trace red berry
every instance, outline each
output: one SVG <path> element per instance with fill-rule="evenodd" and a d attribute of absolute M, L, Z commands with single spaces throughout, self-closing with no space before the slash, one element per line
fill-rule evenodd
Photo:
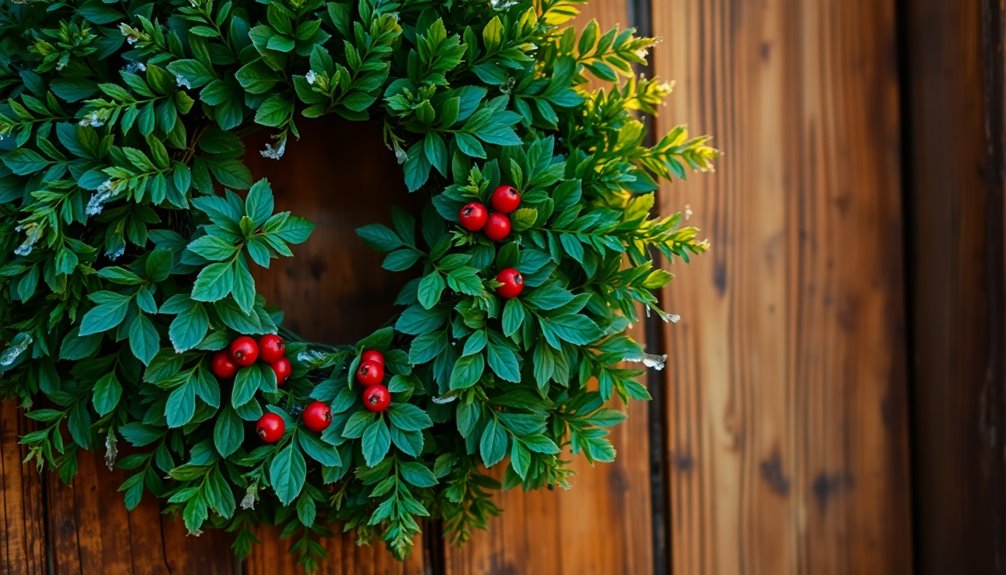
<path fill-rule="evenodd" d="M 459 218 L 461 226 L 469 231 L 479 231 L 485 226 L 488 216 L 488 212 L 485 206 L 478 202 L 471 202 L 462 207 L 459 213 Z"/>
<path fill-rule="evenodd" d="M 258 344 L 260 352 L 260 359 L 265 362 L 271 364 L 285 356 L 285 342 L 282 337 L 275 334 L 268 334 L 263 336 L 258 340 Z"/>
<path fill-rule="evenodd" d="M 513 298 L 520 294 L 524 287 L 524 280 L 521 274 L 513 268 L 506 268 L 498 273 L 496 278 L 502 285 L 496 288 L 497 294 L 504 298 L 509 299 Z"/>
<path fill-rule="evenodd" d="M 365 386 L 369 386 L 378 384 L 383 380 L 384 374 L 384 369 L 382 364 L 371 361 L 361 361 L 356 374 L 356 378 L 358 382 Z"/>
<path fill-rule="evenodd" d="M 493 213 L 489 215 L 484 231 L 485 235 L 491 240 L 496 241 L 500 241 L 509 236 L 511 229 L 511 222 L 507 215 L 500 213 Z"/>
<path fill-rule="evenodd" d="M 269 364 L 276 376 L 277 384 L 282 385 L 289 379 L 292 373 L 292 366 L 290 361 L 285 357 L 281 357 L 276 361 L 270 364 Z"/>
<path fill-rule="evenodd" d="M 234 377 L 238 370 L 238 365 L 235 363 L 228 350 L 219 350 L 212 355 L 211 364 L 211 370 L 216 377 L 223 380 L 226 380 Z"/>
<path fill-rule="evenodd" d="M 256 431 L 261 440 L 266 443 L 275 443 L 280 440 L 285 432 L 285 423 L 282 417 L 273 413 L 265 413 L 258 421 L 256 427 Z"/>
<path fill-rule="evenodd" d="M 361 356 L 361 363 L 369 361 L 375 363 L 380 364 L 382 367 L 385 363 L 384 356 L 380 351 L 374 350 L 365 350 Z"/>
<path fill-rule="evenodd" d="M 390 405 L 391 399 L 390 392 L 384 385 L 376 384 L 366 388 L 363 393 L 363 401 L 366 409 L 373 412 L 382 412 Z"/>
<path fill-rule="evenodd" d="M 314 401 L 306 406 L 303 413 L 303 421 L 305 426 L 312 431 L 320 432 L 326 429 L 332 421 L 332 414 L 329 406 L 319 401 Z"/>
<path fill-rule="evenodd" d="M 495 211 L 507 214 L 511 213 L 519 207 L 521 200 L 520 193 L 512 186 L 503 185 L 496 188 L 492 194 L 490 203 Z"/>
<path fill-rule="evenodd" d="M 248 366 L 255 363 L 259 355 L 259 348 L 257 342 L 252 338 L 248 336 L 241 336 L 232 341 L 230 348 L 230 353 L 235 363 L 241 366 Z"/>

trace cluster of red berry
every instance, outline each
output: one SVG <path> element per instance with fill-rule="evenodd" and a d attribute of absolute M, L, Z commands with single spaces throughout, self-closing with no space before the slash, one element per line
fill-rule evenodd
<path fill-rule="evenodd" d="M 219 379 L 228 380 L 233 378 L 241 367 L 251 366 L 260 359 L 272 368 L 276 376 L 277 384 L 281 385 L 288 380 L 292 372 L 292 366 L 285 354 L 285 343 L 282 338 L 274 334 L 263 335 L 258 341 L 249 336 L 239 336 L 232 341 L 229 347 L 216 352 L 213 356 L 211 362 L 211 370 Z"/>
<path fill-rule="evenodd" d="M 462 207 L 459 214 L 460 225 L 470 232 L 483 231 L 490 240 L 501 241 L 509 236 L 511 229 L 511 222 L 508 215 L 516 210 L 520 206 L 521 196 L 517 189 L 508 185 L 501 185 L 495 189 L 490 198 L 490 203 L 495 211 L 491 213 L 487 210 L 486 206 L 480 202 L 471 202 Z M 497 294 L 506 299 L 510 299 L 520 294 L 524 286 L 523 276 L 515 268 L 505 268 L 499 272 L 496 278 L 502 285 L 497 288 Z"/>
<path fill-rule="evenodd" d="M 390 404 L 391 398 L 389 390 L 382 382 L 384 378 L 384 357 L 381 352 L 374 350 L 365 350 L 361 356 L 361 360 L 355 376 L 357 381 L 365 387 L 362 396 L 365 409 L 376 413 L 385 411 Z"/>
<path fill-rule="evenodd" d="M 512 226 L 508 215 L 519 207 L 521 199 L 519 192 L 512 186 L 503 185 L 496 188 L 490 199 L 490 203 L 495 211 L 490 213 L 485 205 L 480 202 L 471 202 L 462 207 L 459 214 L 460 225 L 467 230 L 472 232 L 483 231 L 487 238 L 494 241 L 501 241 L 509 236 Z"/>
<path fill-rule="evenodd" d="M 381 383 L 384 379 L 384 355 L 375 350 L 368 350 L 362 353 L 359 367 L 356 371 L 356 379 L 363 387 L 363 406 L 368 410 L 377 413 L 385 410 L 391 403 L 391 392 Z M 313 401 L 305 407 L 302 415 L 304 426 L 313 431 L 322 432 L 332 423 L 332 408 L 320 401 Z M 256 428 L 260 438 L 267 443 L 276 443 L 288 429 L 284 419 L 275 413 L 267 413 L 259 419 Z M 222 377 L 216 369 L 217 355 L 213 357 L 214 372 L 218 377 Z M 246 361 L 248 353 L 241 353 L 241 361 Z M 263 348 L 263 340 L 259 340 L 259 348 Z M 279 339 L 281 350 L 283 345 L 283 340 Z M 260 354 L 258 349 L 252 355 Z M 245 365 L 255 363 L 254 359 Z M 230 376 L 237 372 L 235 368 Z"/>
<path fill-rule="evenodd" d="M 292 372 L 292 365 L 286 356 L 285 341 L 277 334 L 267 334 L 257 340 L 247 335 L 236 337 L 228 347 L 215 353 L 211 360 L 211 369 L 215 376 L 223 380 L 229 380 L 235 377 L 240 368 L 250 366 L 260 360 L 269 365 L 275 374 L 278 385 L 283 385 L 289 378 Z M 285 421 L 278 415 L 268 412 L 260 418 L 256 426 L 257 435 L 266 443 L 274 443 L 282 437 L 285 431 Z M 331 420 L 330 412 L 327 419 Z M 304 417 L 307 425 L 308 418 Z M 305 416 L 309 410 L 305 409 Z"/>

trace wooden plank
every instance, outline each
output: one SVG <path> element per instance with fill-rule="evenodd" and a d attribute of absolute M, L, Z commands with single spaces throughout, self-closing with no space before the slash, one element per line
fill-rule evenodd
<path fill-rule="evenodd" d="M 161 516 L 160 503 L 147 494 L 137 509 L 127 513 L 117 488 L 126 477 L 121 471 L 108 472 L 102 454 L 81 452 L 79 456 L 79 471 L 71 485 L 65 485 L 53 474 L 46 473 L 46 488 L 49 550 L 53 572 L 89 575 L 103 575 L 111 573 L 127 573 L 158 575 L 173 573 L 219 574 L 238 573 L 239 565 L 229 548 L 231 538 L 223 532 L 208 530 L 200 537 L 188 537 L 180 519 Z"/>
<path fill-rule="evenodd" d="M 1002 435 L 1006 409 L 1004 364 L 1004 243 L 1003 173 L 1006 166 L 1003 149 L 1003 19 L 1001 1 L 950 3 L 934 0 L 906 3 L 909 91 L 910 145 L 911 271 L 914 318 L 912 324 L 914 391 L 917 548 L 919 574 L 1000 573 L 1006 566 L 1006 471 Z"/>
<path fill-rule="evenodd" d="M 580 460 L 575 463 L 574 487 L 570 491 L 506 492 L 498 496 L 497 503 L 503 510 L 503 515 L 491 521 L 489 531 L 476 533 L 470 542 L 460 548 L 448 547 L 446 554 L 446 574 L 453 575 L 538 573 L 551 575 L 574 574 L 643 574 L 651 571 L 653 563 L 648 425 L 648 406 L 642 402 L 629 407 L 629 420 L 612 431 L 612 440 L 618 454 L 615 464 L 592 467 Z M 603 28 L 628 23 L 627 4 L 624 0 L 597 0 L 585 6 L 578 22 L 580 26 L 596 17 Z M 635 337 L 642 338 L 642 329 L 640 325 L 634 332 Z"/>
<path fill-rule="evenodd" d="M 27 454 L 27 450 L 18 445 L 18 437 L 29 431 L 29 423 L 18 410 L 14 400 L 0 402 L 0 528 L 0 575 L 14 575 L 44 573 L 48 568 L 45 550 L 45 514 L 40 474 L 36 473 L 34 467 L 23 465 L 22 461 Z"/>
<path fill-rule="evenodd" d="M 658 125 L 665 130 L 687 118 L 694 133 L 711 133 L 726 154 L 718 163 L 718 173 L 664 188 L 665 211 L 679 210 L 689 202 L 713 246 L 668 288 L 669 306 L 684 319 L 665 330 L 673 354 L 668 376 L 671 554 L 674 574 L 866 574 L 911 572 L 911 557 L 899 155 L 899 116 L 894 0 L 768 0 L 754 3 L 747 0 L 666 0 L 652 3 L 654 28 L 667 40 L 653 54 L 657 75 L 677 80 L 679 88 Z"/>
<path fill-rule="evenodd" d="M 379 125 L 326 118 L 302 125 L 302 140 L 289 143 L 285 157 L 280 162 L 261 158 L 254 152 L 265 144 L 269 135 L 263 132 L 247 137 L 249 166 L 256 178 L 268 177 L 276 196 L 277 211 L 288 211 L 310 218 L 317 226 L 309 242 L 294 248 L 295 257 L 276 261 L 269 271 L 255 270 L 257 286 L 268 302 L 286 313 L 284 325 L 308 340 L 336 344 L 352 343 L 384 325 L 396 311 L 393 301 L 409 275 L 387 272 L 381 268 L 382 257 L 368 249 L 356 235 L 356 228 L 375 221 L 390 224 L 390 207 L 394 204 L 415 208 L 420 197 L 408 194 L 393 154 L 384 146 Z M 420 539 L 406 563 L 396 561 L 379 541 L 370 546 L 357 547 L 354 534 L 338 534 L 323 543 L 329 557 L 317 573 L 365 575 L 425 573 L 427 557 Z M 244 567 L 246 575 L 296 572 L 296 558 L 287 551 L 290 542 L 278 540 L 276 530 L 260 529 L 261 545 L 256 546 Z"/>

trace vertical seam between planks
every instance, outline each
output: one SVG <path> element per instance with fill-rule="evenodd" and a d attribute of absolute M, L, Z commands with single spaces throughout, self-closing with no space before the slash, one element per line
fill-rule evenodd
<path fill-rule="evenodd" d="M 1003 221 L 1004 215 L 1003 192 L 1004 164 L 1003 151 L 1003 98 L 1002 7 L 999 0 L 983 0 L 981 9 L 982 39 L 983 85 L 986 147 L 987 151 L 985 232 L 987 241 L 985 287 L 989 295 L 988 302 L 990 320 L 986 372 L 990 381 L 991 425 L 1001 427 L 1004 412 L 1003 341 L 1004 326 L 1001 305 L 1004 296 L 1003 281 Z M 995 543 L 995 564 L 998 572 L 1003 569 L 1003 499 L 999 493 L 999 509 L 993 513 L 993 539 Z M 1001 486 L 1003 482 L 1004 464 L 999 445 L 993 440 L 991 484 Z"/>
<path fill-rule="evenodd" d="M 666 435 L 669 418 L 664 386 L 666 381 L 662 373 L 651 369 L 646 372 L 646 384 L 651 393 L 651 400 L 648 406 L 648 418 L 651 524 L 652 574 L 672 574 L 669 558 L 671 550 L 671 525 L 668 501 L 668 481 Z M 635 27 L 641 36 L 654 36 L 651 1 L 661 0 L 626 0 L 628 25 Z M 644 321 L 645 333 L 644 344 L 651 349 L 661 350 L 667 348 L 661 321 L 649 314 Z M 653 116 L 647 115 L 642 118 L 646 127 L 645 146 L 655 144 L 655 124 Z M 653 77 L 654 69 L 651 58 L 644 66 L 637 66 L 638 71 L 649 77 Z M 658 306 L 665 307 L 664 296 L 662 292 L 658 297 Z M 654 258 L 659 264 L 663 261 L 659 253 L 654 252 Z M 660 189 L 654 192 L 659 206 Z"/>
<path fill-rule="evenodd" d="M 910 542 L 910 553 L 912 562 L 921 572 L 922 558 L 921 548 L 916 545 L 922 532 L 921 493 L 918 482 L 921 477 L 918 436 L 916 375 L 917 371 L 914 359 L 916 352 L 915 335 L 917 327 L 915 313 L 916 296 L 913 282 L 917 247 L 913 242 L 917 224 L 914 215 L 914 191 L 916 181 L 914 171 L 914 151 L 911 147 L 915 133 L 912 122 L 914 101 L 910 89 L 914 75 L 910 56 L 912 12 L 912 0 L 895 0 L 896 43 L 897 47 L 898 101 L 900 112 L 899 143 L 901 178 L 902 255 L 904 276 L 903 291 L 904 344 L 905 348 L 904 361 L 907 411 L 908 443 Z"/>

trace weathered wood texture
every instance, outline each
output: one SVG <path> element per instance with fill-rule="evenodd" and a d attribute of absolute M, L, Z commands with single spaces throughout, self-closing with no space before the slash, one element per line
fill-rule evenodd
<path fill-rule="evenodd" d="M 29 431 L 26 420 L 12 401 L 0 402 L 0 575 L 15 575 L 23 573 L 44 573 L 47 568 L 45 543 L 46 519 L 42 496 L 43 480 L 34 468 L 21 464 L 27 452 L 16 443 L 19 436 Z"/>
<path fill-rule="evenodd" d="M 639 574 L 651 572 L 653 564 L 653 543 L 651 517 L 648 412 L 646 404 L 638 403 L 629 407 L 629 420 L 612 431 L 612 439 L 618 454 L 617 462 L 592 468 L 580 458 L 573 467 L 577 473 L 572 490 L 525 493 L 513 491 L 502 494 L 497 501 L 504 511 L 502 516 L 492 521 L 489 531 L 475 534 L 470 542 L 460 549 L 448 548 L 446 558 L 447 575 L 562 574 Z M 623 0 L 596 0 L 585 7 L 577 22 L 580 27 L 595 17 L 605 29 L 617 24 L 625 27 L 629 24 L 628 3 Z M 633 335 L 642 338 L 641 325 Z"/>
<path fill-rule="evenodd" d="M 79 458 L 79 473 L 72 486 L 66 486 L 51 473 L 37 474 L 33 467 L 20 464 L 26 453 L 17 443 L 17 436 L 29 431 L 30 425 L 9 400 L 0 404 L 0 466 L 2 525 L 0 532 L 0 574 L 21 575 L 41 573 L 104 575 L 111 573 L 159 574 L 176 573 L 236 574 L 240 566 L 227 549 L 229 542 L 226 534 L 209 532 L 198 538 L 186 536 L 181 522 L 161 515 L 159 503 L 148 497 L 131 513 L 126 512 L 117 489 L 124 478 L 122 472 L 108 472 L 100 454 L 82 453 Z"/>
<path fill-rule="evenodd" d="M 920 574 L 970 573 L 985 574 L 1006 572 L 1006 471 L 1002 433 L 1006 422 L 1004 316 L 1004 227 L 1003 172 L 1006 167 L 1003 144 L 1003 3 L 999 0 L 952 3 L 935 0 L 906 2 L 906 41 L 910 139 L 906 149 L 910 159 L 908 196 L 911 219 L 911 295 L 913 300 L 914 466 L 916 478 L 916 550 Z"/>
<path fill-rule="evenodd" d="M 673 574 L 900 574 L 912 571 L 911 552 L 899 140 L 899 111 L 894 0 L 709 0 L 667 0 L 653 3 L 653 27 L 666 39 L 653 56 L 657 75 L 677 80 L 680 87 L 658 123 L 663 130 L 687 118 L 694 133 L 712 133 L 725 153 L 715 175 L 665 187 L 663 202 L 669 212 L 690 203 L 713 247 L 667 290 L 669 307 L 684 320 L 665 329 L 673 361 L 668 371 L 668 452 Z"/>

